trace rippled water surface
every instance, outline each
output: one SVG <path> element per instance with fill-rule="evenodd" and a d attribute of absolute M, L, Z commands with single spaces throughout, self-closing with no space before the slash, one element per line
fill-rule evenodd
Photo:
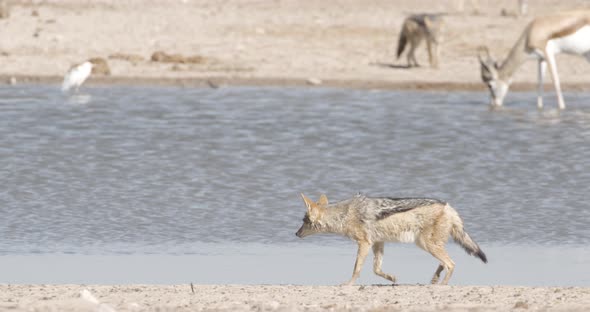
<path fill-rule="evenodd" d="M 484 93 L 363 91 L 333 89 L 236 87 L 203 89 L 123 87 L 85 88 L 82 94 L 66 99 L 52 86 L 0 87 L 0 215 L 0 254 L 54 253 L 199 253 L 202 243 L 245 243 L 286 244 L 296 242 L 295 234 L 305 210 L 299 195 L 300 191 L 314 198 L 325 192 L 331 200 L 341 200 L 360 192 L 370 195 L 436 197 L 450 202 L 463 216 L 468 232 L 481 244 L 505 245 L 580 246 L 590 243 L 590 94 L 569 94 L 567 111 L 560 113 L 551 107 L 553 98 L 548 96 L 546 111 L 537 112 L 532 93 L 511 94 L 509 109 L 489 111 Z M 317 236 L 305 241 L 309 244 L 347 244 L 335 236 Z"/>

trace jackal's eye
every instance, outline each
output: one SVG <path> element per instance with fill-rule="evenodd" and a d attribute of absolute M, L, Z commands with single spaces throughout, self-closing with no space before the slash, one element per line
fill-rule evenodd
<path fill-rule="evenodd" d="M 311 219 L 310 221 L 309 216 L 305 215 L 304 219 L 303 217 L 303 222 L 306 223 L 311 223 Z"/>

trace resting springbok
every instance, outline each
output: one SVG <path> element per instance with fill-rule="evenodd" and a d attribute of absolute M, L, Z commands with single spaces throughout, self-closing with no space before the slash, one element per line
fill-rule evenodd
<path fill-rule="evenodd" d="M 481 65 L 481 74 L 483 82 L 487 84 L 491 94 L 491 106 L 501 106 L 509 88 L 513 75 L 523 62 L 532 57 L 538 60 L 538 78 L 537 105 L 540 110 L 543 106 L 542 94 L 543 90 L 543 79 L 548 64 L 557 95 L 559 108 L 564 110 L 565 106 L 556 67 L 555 54 L 564 53 L 584 56 L 590 62 L 590 10 L 577 10 L 536 18 L 530 22 L 501 65 L 494 61 L 486 47 L 481 50 L 478 57 Z M 485 60 L 481 52 L 485 52 Z"/>

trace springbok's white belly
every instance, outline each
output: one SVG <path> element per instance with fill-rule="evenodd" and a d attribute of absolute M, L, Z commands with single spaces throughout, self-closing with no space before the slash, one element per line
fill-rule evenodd
<path fill-rule="evenodd" d="M 588 58 L 590 55 L 590 26 L 588 25 L 581 28 L 575 32 L 569 35 L 562 37 L 549 40 L 547 44 L 547 48 L 555 53 L 555 54 L 560 53 L 582 55 Z"/>

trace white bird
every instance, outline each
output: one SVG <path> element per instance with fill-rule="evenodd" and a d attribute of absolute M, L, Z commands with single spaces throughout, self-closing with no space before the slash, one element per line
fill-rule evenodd
<path fill-rule="evenodd" d="M 62 92 L 68 93 L 73 87 L 77 93 L 79 88 L 90 75 L 92 71 L 93 64 L 89 60 L 81 64 L 73 66 L 66 74 L 63 81 L 62 86 Z"/>

